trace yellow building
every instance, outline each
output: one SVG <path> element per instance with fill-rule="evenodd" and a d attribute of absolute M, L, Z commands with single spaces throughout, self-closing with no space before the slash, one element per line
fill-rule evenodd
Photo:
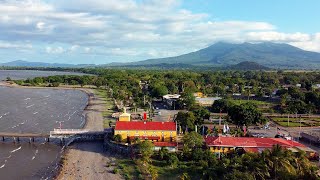
<path fill-rule="evenodd" d="M 203 98 L 204 96 L 202 92 L 197 92 L 193 94 L 194 96 L 199 98 Z"/>
<path fill-rule="evenodd" d="M 150 140 L 160 142 L 175 142 L 177 137 L 176 124 L 175 122 L 151 122 L 135 121 L 137 122 L 132 121 L 126 122 L 128 121 L 117 121 L 115 126 L 115 130 L 114 135 L 120 134 L 123 142 L 130 142 L 136 138 L 138 138 L 144 140 Z"/>
<path fill-rule="evenodd" d="M 299 148 L 301 151 L 302 149 L 309 150 L 304 145 L 294 141 L 280 138 L 265 138 L 243 137 L 212 137 L 208 136 L 210 137 L 205 138 L 206 145 L 210 151 L 217 154 L 222 153 L 227 153 L 233 150 L 240 149 L 241 149 L 245 152 L 260 152 L 264 150 L 265 149 L 270 149 L 275 145 L 277 144 L 283 147 L 297 152 Z"/>
<path fill-rule="evenodd" d="M 130 121 L 131 119 L 131 114 L 126 112 L 126 108 L 124 108 L 124 113 L 122 113 L 119 117 L 119 121 Z"/>

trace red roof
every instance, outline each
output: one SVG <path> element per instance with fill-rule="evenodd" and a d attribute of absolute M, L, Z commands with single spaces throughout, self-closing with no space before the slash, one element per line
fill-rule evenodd
<path fill-rule="evenodd" d="M 156 147 L 173 147 L 177 146 L 177 143 L 175 142 L 153 142 Z"/>
<path fill-rule="evenodd" d="M 274 145 L 278 144 L 284 147 L 305 147 L 304 145 L 294 141 L 282 139 L 283 138 L 264 138 L 244 137 L 209 137 L 205 138 L 205 141 L 208 146 L 214 146 L 233 147 L 256 147 L 261 148 L 259 147 L 264 147 L 268 148 L 273 146 Z"/>
<path fill-rule="evenodd" d="M 158 130 L 171 131 L 175 131 L 176 129 L 176 124 L 173 122 L 150 122 L 136 121 L 138 122 L 130 121 L 117 121 L 116 123 L 115 130 Z"/>

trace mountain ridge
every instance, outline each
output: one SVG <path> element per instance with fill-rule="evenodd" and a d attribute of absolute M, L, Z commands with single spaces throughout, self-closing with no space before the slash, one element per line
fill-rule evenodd
<path fill-rule="evenodd" d="M 154 59 L 149 59 L 141 61 L 129 63 L 125 63 L 128 65 L 147 65 L 163 63 L 174 64 L 206 65 L 221 66 L 235 65 L 236 64 L 245 61 L 250 61 L 255 62 L 262 65 L 274 68 L 307 68 L 309 67 L 314 68 L 315 65 L 317 69 L 320 68 L 320 53 L 308 51 L 303 50 L 288 44 L 280 43 L 262 42 L 264 43 L 248 43 L 236 44 L 221 42 L 219 42 L 212 45 L 194 52 L 189 53 L 173 57 L 160 58 Z"/>
<path fill-rule="evenodd" d="M 179 64 L 184 68 L 189 68 L 191 69 L 197 67 L 201 69 L 201 67 L 208 68 L 208 67 L 221 68 L 228 68 L 231 66 L 244 62 L 253 62 L 264 67 L 276 69 L 320 69 L 320 53 L 303 50 L 288 44 L 280 43 L 263 42 L 261 43 L 247 43 L 235 44 L 223 42 L 219 42 L 200 50 L 172 57 L 159 58 L 125 63 L 113 62 L 106 64 L 94 65 L 96 64 L 77 64 L 79 65 L 71 64 L 55 63 L 35 62 L 31 62 L 19 60 L 0 64 L 0 66 L 7 66 L 11 67 L 15 66 L 26 67 L 59 67 L 70 68 L 93 67 L 110 67 L 108 68 L 117 67 L 152 67 L 152 66 L 164 68 L 170 68 L 170 63 L 175 68 L 179 68 Z M 257 66 L 252 64 L 251 64 L 253 66 Z"/>

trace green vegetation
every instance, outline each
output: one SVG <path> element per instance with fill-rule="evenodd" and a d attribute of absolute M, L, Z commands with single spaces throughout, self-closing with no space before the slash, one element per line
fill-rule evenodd
<path fill-rule="evenodd" d="M 152 160 L 150 164 L 144 164 L 140 159 L 130 160 L 119 160 L 117 168 L 126 179 L 144 179 L 150 175 L 154 179 L 184 179 L 211 179 L 318 179 L 317 172 L 317 167 L 312 164 L 307 158 L 305 153 L 301 151 L 294 153 L 277 145 L 270 150 L 269 149 L 265 150 L 261 153 L 249 153 L 243 154 L 239 152 L 232 152 L 226 155 L 222 154 L 220 159 L 214 154 L 208 150 L 203 150 L 200 148 L 194 148 L 188 153 L 170 153 L 166 150 L 162 149 L 157 153 L 152 156 Z"/>
<path fill-rule="evenodd" d="M 111 124 L 115 122 L 115 119 L 111 117 L 113 112 L 115 112 L 115 107 L 114 102 L 110 96 L 110 94 L 108 94 L 107 90 L 103 89 L 96 89 L 95 92 L 96 95 L 102 100 L 106 103 L 104 111 L 103 110 L 102 115 L 104 119 L 103 123 L 104 127 L 105 128 L 109 128 Z"/>
<path fill-rule="evenodd" d="M 257 106 L 269 106 L 273 104 L 265 101 L 251 100 L 236 100 L 230 99 L 229 101 L 234 104 L 237 105 L 239 105 L 244 104 L 249 102 Z"/>
<path fill-rule="evenodd" d="M 320 107 L 320 92 L 315 85 L 320 83 L 320 73 L 316 72 L 289 72 L 279 71 L 275 72 L 251 71 L 203 71 L 199 72 L 195 71 L 179 71 L 165 70 L 161 71 L 153 70 L 125 70 L 97 68 L 87 69 L 77 69 L 82 72 L 95 74 L 98 76 L 76 76 L 72 75 L 64 76 L 54 76 L 16 81 L 15 82 L 22 85 L 57 86 L 64 85 L 72 85 L 78 87 L 87 86 L 105 90 L 98 90 L 101 96 L 109 97 L 116 101 L 117 107 L 128 106 L 148 110 L 152 101 L 159 98 L 164 94 L 168 93 L 172 94 L 177 93 L 181 94 L 181 98 L 173 106 L 167 108 L 184 109 L 194 114 L 187 114 L 190 117 L 188 121 L 182 123 L 184 130 L 187 126 L 191 130 L 195 130 L 195 125 L 201 126 L 203 123 L 203 119 L 208 119 L 206 114 L 195 110 L 201 108 L 195 103 L 194 92 L 202 92 L 207 96 L 220 96 L 224 100 L 216 101 L 210 110 L 217 113 L 221 112 L 228 112 L 231 121 L 236 118 L 245 118 L 237 122 L 232 122 L 238 125 L 242 123 L 248 124 L 264 122 L 266 120 L 259 118 L 261 112 L 278 113 L 302 113 L 306 114 L 319 113 Z M 105 126 L 107 128 L 111 120 L 108 118 L 111 112 L 106 111 L 102 113 L 106 117 Z M 240 112 L 246 112 L 245 107 L 249 110 L 254 110 L 254 113 L 248 116 Z M 235 97 L 242 100 L 233 100 L 233 93 L 241 94 L 242 95 Z M 252 98 L 250 94 L 256 94 Z M 270 98 L 270 96 L 276 96 L 276 98 Z M 233 105 L 235 111 L 231 111 Z M 277 91 L 276 95 L 271 93 Z M 108 96 L 102 93 L 108 93 Z M 237 110 L 237 105 L 240 106 Z"/>
<path fill-rule="evenodd" d="M 228 113 L 228 115 L 227 119 L 228 119 L 234 124 L 240 126 L 246 125 L 246 126 L 254 124 L 260 124 L 264 123 L 268 120 L 264 118 L 263 119 L 261 111 L 259 110 L 257 105 L 256 105 L 258 101 L 244 101 L 244 103 L 243 103 L 239 101 L 221 99 L 223 100 L 219 100 L 215 101 L 211 108 L 214 112 L 224 112 Z M 253 103 L 256 102 L 256 104 Z"/>
<path fill-rule="evenodd" d="M 117 165 L 115 169 L 118 172 L 116 173 L 120 173 L 125 179 L 143 179 L 140 172 L 138 167 L 134 160 L 128 159 L 118 159 L 116 162 Z"/>
<path fill-rule="evenodd" d="M 320 118 L 301 118 L 301 127 L 319 126 L 320 126 Z M 273 121 L 282 126 L 288 127 L 288 118 L 286 117 L 280 117 L 282 118 L 277 117 L 277 118 L 274 117 L 270 119 L 274 120 Z M 300 118 L 294 118 L 290 117 L 289 120 L 289 127 L 300 127 Z"/>
<path fill-rule="evenodd" d="M 138 148 L 138 152 L 141 157 L 142 161 L 147 163 L 150 162 L 150 157 L 153 155 L 154 151 L 154 146 L 152 142 L 148 141 L 141 141 L 137 143 Z"/>

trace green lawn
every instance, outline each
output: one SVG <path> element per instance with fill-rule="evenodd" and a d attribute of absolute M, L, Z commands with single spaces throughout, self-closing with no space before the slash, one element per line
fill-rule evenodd
<path fill-rule="evenodd" d="M 272 103 L 263 101 L 253 100 L 230 100 L 231 102 L 237 105 L 239 105 L 245 103 L 250 102 L 259 106 L 260 104 L 260 106 L 263 105 L 267 106 L 268 105 L 273 105 Z"/>
<path fill-rule="evenodd" d="M 278 124 L 285 127 L 296 127 L 300 127 L 300 123 L 296 122 L 289 122 L 289 126 L 288 126 L 288 122 L 280 121 L 276 123 Z M 301 123 L 301 127 L 306 127 L 309 126 L 304 123 Z"/>
<path fill-rule="evenodd" d="M 301 126 L 303 127 L 320 126 L 320 119 L 318 118 L 313 118 L 307 119 L 309 118 L 305 118 L 301 119 Z M 280 117 L 275 117 L 270 119 L 274 120 L 273 121 L 282 126 L 288 127 L 287 123 L 288 119 L 287 117 L 283 117 L 279 118 Z M 298 118 L 289 118 L 289 127 L 299 127 L 300 125 L 300 119 Z"/>
<path fill-rule="evenodd" d="M 100 98 L 106 103 L 104 111 L 103 110 L 102 115 L 104 119 L 103 125 L 104 123 L 104 128 L 108 128 L 109 127 L 109 123 L 110 121 L 113 122 L 116 120 L 110 116 L 114 113 L 114 103 L 112 99 L 112 98 L 109 97 L 106 90 L 102 89 L 96 89 L 95 92 L 96 95 Z"/>
<path fill-rule="evenodd" d="M 137 165 L 133 160 L 129 159 L 118 159 L 117 162 L 117 166 L 115 172 L 119 172 L 125 179 L 143 179 L 143 177 L 140 172 L 139 167 Z"/>

